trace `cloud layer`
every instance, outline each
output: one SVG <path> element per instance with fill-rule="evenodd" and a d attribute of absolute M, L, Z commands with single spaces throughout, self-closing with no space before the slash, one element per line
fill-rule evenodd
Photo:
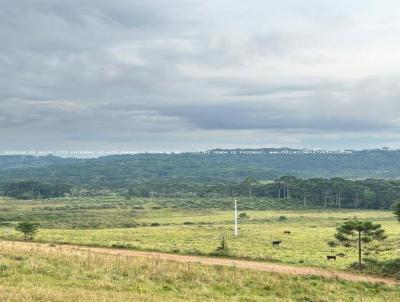
<path fill-rule="evenodd" d="M 386 1 L 384 6 L 377 1 L 337 1 L 330 3 L 312 0 L 271 1 L 267 0 L 233 1 L 168 0 L 164 1 L 98 0 L 77 1 L 27 0 L 18 1 L 5 0 L 0 3 L 0 135 L 2 149 L 101 149 L 160 150 L 196 150 L 216 147 L 275 146 L 338 148 L 361 148 L 385 145 L 399 147 L 400 113 L 400 66 L 400 43 L 396 34 L 400 28 L 399 4 L 395 1 Z"/>

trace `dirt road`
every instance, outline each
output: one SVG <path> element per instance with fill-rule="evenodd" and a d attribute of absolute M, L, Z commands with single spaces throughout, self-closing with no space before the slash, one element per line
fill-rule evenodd
<path fill-rule="evenodd" d="M 251 261 L 209 257 L 201 256 L 194 256 L 139 251 L 119 249 L 105 248 L 71 245 L 55 245 L 65 250 L 69 249 L 113 255 L 120 255 L 132 257 L 145 257 L 170 261 L 190 263 L 199 263 L 205 265 L 216 265 L 241 268 L 267 272 L 278 273 L 307 276 L 312 275 L 328 278 L 332 278 L 356 282 L 383 283 L 387 285 L 395 285 L 400 286 L 400 282 L 392 279 L 368 276 L 344 272 L 335 272 L 317 268 L 309 267 L 292 266 L 283 264 L 270 263 Z M 39 245 L 43 245 L 48 246 L 48 244 L 41 243 L 11 242 L 3 241 L 2 244 L 23 245 L 32 245 L 32 247 Z"/>

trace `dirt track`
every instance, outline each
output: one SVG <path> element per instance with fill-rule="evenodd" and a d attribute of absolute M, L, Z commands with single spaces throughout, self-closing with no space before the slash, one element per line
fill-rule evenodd
<path fill-rule="evenodd" d="M 57 245 L 65 250 L 69 249 L 115 255 L 119 255 L 135 257 L 145 257 L 170 261 L 190 263 L 198 263 L 206 265 L 217 265 L 241 268 L 268 272 L 298 275 L 311 275 L 357 282 L 383 283 L 387 285 L 400 285 L 398 281 L 392 279 L 361 275 L 343 272 L 334 272 L 322 269 L 307 267 L 300 267 L 281 264 L 231 259 L 199 256 L 194 256 L 170 254 L 154 252 L 148 252 L 128 250 L 105 248 L 71 245 Z M 17 244 L 35 246 L 39 245 L 48 246 L 48 244 L 13 242 L 2 241 L 2 244 L 19 245 Z"/>

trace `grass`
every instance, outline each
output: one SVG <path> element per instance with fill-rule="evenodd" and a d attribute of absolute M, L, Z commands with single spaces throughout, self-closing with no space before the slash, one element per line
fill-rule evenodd
<path fill-rule="evenodd" d="M 355 283 L 315 277 L 305 277 L 275 274 L 225 267 L 178 263 L 152 259 L 125 257 L 114 255 L 107 255 L 49 246 L 31 246 L 20 243 L 0 243 L 0 301 L 26 302 L 37 301 L 110 301 L 223 301 L 313 301 L 317 302 L 348 301 L 400 301 L 400 288 L 373 284 Z"/>
<path fill-rule="evenodd" d="M 381 223 L 389 236 L 386 246 L 391 249 L 378 256 L 380 260 L 399 257 L 400 239 L 400 227 L 390 211 L 316 210 L 279 210 L 275 209 L 261 211 L 241 210 L 248 207 L 248 203 L 253 204 L 253 200 L 243 199 L 239 201 L 239 213 L 245 211 L 251 218 L 240 220 L 239 238 L 233 238 L 232 221 L 232 211 L 220 210 L 213 208 L 194 209 L 177 207 L 180 203 L 187 204 L 181 200 L 138 199 L 126 200 L 115 196 L 105 198 L 70 198 L 42 201 L 20 201 L 4 199 L 0 202 L 0 209 L 7 209 L 0 213 L 0 217 L 3 221 L 3 226 L 0 230 L 0 237 L 10 240 L 21 238 L 11 227 L 16 221 L 27 218 L 40 222 L 42 227 L 36 240 L 43 242 L 65 243 L 139 249 L 188 254 L 211 254 L 219 244 L 222 236 L 227 239 L 232 257 L 281 262 L 300 265 L 324 267 L 335 269 L 346 269 L 356 258 L 356 250 L 328 247 L 327 241 L 332 239 L 337 225 L 355 217 Z M 335 261 L 326 261 L 326 255 L 345 253 L 344 257 L 340 257 Z M 272 247 L 271 240 L 283 240 L 281 247 Z M 283 235 L 284 230 L 290 230 L 292 235 Z M 256 203 L 271 201 L 261 200 Z M 282 221 L 281 216 L 287 218 Z M 121 225 L 128 226 L 121 229 Z"/>
<path fill-rule="evenodd" d="M 49 228 L 76 228 L 80 229 L 101 228 L 130 227 L 136 225 L 137 219 L 143 215 L 153 214 L 161 216 L 162 212 L 153 211 L 159 209 L 168 209 L 173 212 L 202 213 L 212 212 L 221 209 L 230 209 L 233 202 L 233 198 L 159 198 L 155 199 L 145 198 L 132 198 L 128 200 L 124 198 L 116 196 L 109 196 L 107 197 L 79 197 L 63 198 L 47 200 L 17 200 L 8 198 L 0 197 L 0 225 L 7 226 L 23 219 L 33 220 L 41 223 L 42 227 Z M 277 200 L 265 198 L 246 198 L 246 202 L 242 204 L 242 210 L 291 209 L 297 209 L 301 208 L 301 203 L 295 203 L 284 200 Z"/>

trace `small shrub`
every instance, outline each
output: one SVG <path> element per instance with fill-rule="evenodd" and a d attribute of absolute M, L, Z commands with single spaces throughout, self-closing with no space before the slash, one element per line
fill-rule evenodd
<path fill-rule="evenodd" d="M 239 216 L 240 219 L 249 219 L 250 217 L 247 213 L 243 212 L 244 213 L 240 213 Z"/>
<path fill-rule="evenodd" d="M 398 279 L 400 279 L 400 258 L 396 258 L 398 259 L 391 259 L 386 261 L 382 263 L 381 269 L 383 273 L 394 277 Z"/>
<path fill-rule="evenodd" d="M 151 225 L 149 226 L 156 227 L 160 226 L 160 224 L 158 223 L 151 223 Z"/>
<path fill-rule="evenodd" d="M 328 242 L 328 246 L 333 248 L 338 246 L 337 242 L 333 240 L 329 241 Z"/>
<path fill-rule="evenodd" d="M 228 244 L 225 238 L 225 236 L 223 236 L 221 240 L 220 244 L 212 254 L 212 255 L 221 256 L 225 256 L 229 255 L 229 249 Z"/>
<path fill-rule="evenodd" d="M 278 220 L 281 221 L 286 221 L 287 219 L 287 217 L 285 216 L 279 216 Z"/>
<path fill-rule="evenodd" d="M 39 227 L 37 223 L 32 222 L 28 221 L 22 221 L 24 222 L 19 222 L 15 228 L 15 229 L 23 234 L 25 240 L 32 240 L 35 236 L 37 232 Z"/>
<path fill-rule="evenodd" d="M 194 223 L 192 222 L 187 221 L 182 224 L 186 225 L 194 225 Z"/>
<path fill-rule="evenodd" d="M 116 243 L 111 245 L 112 248 L 125 249 L 130 249 L 134 248 L 134 246 L 128 243 L 129 244 L 121 243 Z"/>
<path fill-rule="evenodd" d="M 137 224 L 133 222 L 134 223 L 130 222 L 127 222 L 122 225 L 124 228 L 133 228 L 137 227 Z"/>
<path fill-rule="evenodd" d="M 10 268 L 5 264 L 0 264 L 0 277 L 3 277 L 7 275 L 7 270 Z"/>

